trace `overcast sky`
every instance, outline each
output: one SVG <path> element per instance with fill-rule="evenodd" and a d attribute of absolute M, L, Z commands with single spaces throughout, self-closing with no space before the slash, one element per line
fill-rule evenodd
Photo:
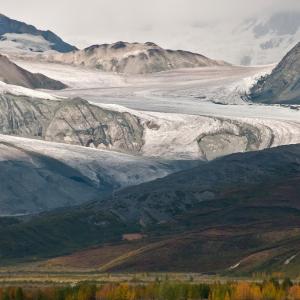
<path fill-rule="evenodd" d="M 274 12 L 282 10 L 300 10 L 300 0 L 50 0 L 1 0 L 1 12 L 12 18 L 24 21 L 42 29 L 49 29 L 60 35 L 67 41 L 81 47 L 96 43 L 113 42 L 120 40 L 133 41 L 154 41 L 165 47 L 179 47 L 184 49 L 193 48 L 193 41 L 190 41 L 191 45 L 186 45 L 186 35 L 190 32 L 196 31 L 200 28 L 208 27 L 217 22 L 225 24 L 234 20 L 236 21 L 270 11 Z M 180 41 L 185 40 L 185 45 Z"/>

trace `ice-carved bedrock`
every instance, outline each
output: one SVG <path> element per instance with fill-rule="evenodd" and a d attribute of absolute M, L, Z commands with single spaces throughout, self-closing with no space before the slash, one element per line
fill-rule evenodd
<path fill-rule="evenodd" d="M 231 154 L 237 152 L 253 151 L 271 147 L 274 141 L 274 136 L 272 130 L 268 127 L 255 126 L 234 120 L 217 120 L 221 123 L 219 128 L 209 133 L 204 133 L 199 136 L 198 142 L 201 153 L 205 159 L 210 160 L 220 156 Z"/>
<path fill-rule="evenodd" d="M 45 101 L 45 102 L 41 99 L 22 96 L 17 96 L 2 94 L 4 95 L 0 95 L 0 132 L 6 134 L 28 137 L 37 137 L 42 138 L 44 130 L 51 115 L 52 115 L 55 108 L 58 103 L 54 101 Z"/>
<path fill-rule="evenodd" d="M 88 102 L 81 99 L 74 99 L 62 103 L 59 108 L 55 113 L 49 125 L 45 134 L 45 139 L 49 141 L 63 142 L 73 144 L 78 144 L 83 146 L 99 148 L 112 148 L 134 153 L 139 152 L 142 146 L 143 127 L 139 123 L 139 119 L 125 112 L 121 113 L 104 110 L 98 107 L 89 105 Z"/>
<path fill-rule="evenodd" d="M 218 127 L 220 127 L 209 132 L 205 132 L 200 135 L 198 139 L 199 148 L 201 153 L 205 159 L 210 160 L 217 157 L 239 152 L 255 151 L 282 145 L 295 144 L 300 143 L 300 123 L 292 121 L 286 121 L 263 119 L 238 119 L 234 120 L 224 119 L 217 119 Z"/>
<path fill-rule="evenodd" d="M 139 152 L 143 143 L 143 128 L 138 118 L 125 112 L 123 113 L 107 110 L 92 105 L 81 99 L 74 99 L 58 101 L 50 101 L 21 96 L 2 95 L 0 103 L 0 132 L 6 134 L 28 137 L 40 138 L 46 140 L 99 148 L 106 148 L 133 153 Z"/>

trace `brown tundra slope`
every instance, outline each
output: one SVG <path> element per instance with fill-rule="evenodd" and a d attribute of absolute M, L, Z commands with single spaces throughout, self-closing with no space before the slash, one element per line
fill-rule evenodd
<path fill-rule="evenodd" d="M 122 41 L 112 44 L 94 45 L 82 50 L 78 50 L 67 53 L 57 53 L 48 55 L 47 59 L 51 61 L 81 66 L 96 68 L 103 71 L 131 74 L 142 74 L 158 72 L 182 68 L 210 67 L 215 66 L 226 66 L 230 65 L 222 61 L 217 61 L 206 57 L 200 54 L 179 50 L 166 50 L 155 44 L 149 42 L 144 44 L 138 43 L 127 43 Z"/>
<path fill-rule="evenodd" d="M 99 202 L 93 202 L 76 208 L 47 213 L 31 219 L 1 219 L 0 242 L 0 252 L 3 260 L 12 262 L 20 258 L 29 262 L 33 256 L 42 259 L 52 257 L 56 258 L 40 262 L 40 268 L 48 267 L 59 268 L 64 267 L 97 269 L 103 271 L 140 271 L 205 272 L 237 274 L 246 274 L 263 271 L 282 271 L 292 275 L 299 274 L 298 250 L 300 245 L 300 200 L 300 145 L 292 145 L 255 152 L 230 155 L 201 165 L 195 168 L 133 187 L 126 188 Z M 140 233 L 141 239 L 132 241 L 124 240 L 124 235 Z"/>
<path fill-rule="evenodd" d="M 0 81 L 4 82 L 8 84 L 17 85 L 28 88 L 35 89 L 41 89 L 58 90 L 66 88 L 67 86 L 61 82 L 50 78 L 42 74 L 37 73 L 37 74 L 32 73 L 18 66 L 12 62 L 5 56 L 0 54 Z"/>

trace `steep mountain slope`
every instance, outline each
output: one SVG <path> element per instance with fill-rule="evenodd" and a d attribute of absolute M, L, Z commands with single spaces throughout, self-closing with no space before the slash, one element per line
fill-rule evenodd
<path fill-rule="evenodd" d="M 180 214 L 171 221 L 155 227 L 148 239 L 140 241 L 134 245 L 138 251 L 130 251 L 99 264 L 100 270 L 107 271 L 143 271 L 192 271 L 241 275 L 249 275 L 253 272 L 282 272 L 287 275 L 299 276 L 299 259 L 292 260 L 298 255 L 300 226 L 299 219 L 299 164 L 298 169 L 293 175 L 292 171 L 284 180 L 283 175 L 280 179 L 264 180 L 259 184 L 224 189 L 217 201 L 207 201 L 195 206 L 186 214 Z M 116 252 L 120 246 L 114 245 L 106 251 Z M 101 255 L 101 248 L 97 254 Z M 160 257 L 159 262 L 156 257 Z"/>
<path fill-rule="evenodd" d="M 28 151 L 5 142 L 0 141 L 0 161 L 1 169 L 0 176 L 1 184 L 0 191 L 1 195 L 0 210 L 0 215 L 9 215 L 35 213 L 60 207 L 77 205 L 87 201 L 95 199 L 101 195 L 93 185 L 91 180 L 76 170 L 61 162 L 52 158 L 32 152 Z M 102 186 L 103 190 L 108 187 Z"/>
<path fill-rule="evenodd" d="M 246 187 L 260 185 L 268 181 L 272 182 L 281 180 L 284 176 L 291 177 L 297 176 L 300 172 L 299 155 L 299 145 L 294 145 L 255 152 L 251 152 L 243 154 L 236 154 L 217 159 L 193 169 L 169 176 L 163 179 L 156 180 L 150 184 L 143 184 L 129 189 L 125 189 L 115 195 L 114 199 L 107 203 L 107 207 L 118 211 L 119 216 L 144 224 L 157 223 L 167 221 L 180 212 L 188 211 L 194 207 L 201 206 L 201 202 L 220 198 L 222 194 L 226 191 L 234 190 L 238 187 Z"/>
<path fill-rule="evenodd" d="M 35 27 L 19 21 L 11 19 L 4 15 L 0 14 L 0 48 L 7 48 L 5 49 L 13 48 L 17 49 L 30 51 L 35 52 L 41 52 L 52 49 L 61 52 L 67 52 L 75 50 L 77 48 L 65 42 L 59 37 L 51 31 L 45 31 L 39 30 Z"/>
<path fill-rule="evenodd" d="M 66 88 L 67 86 L 61 82 L 56 80 L 51 79 L 46 76 L 42 74 L 36 73 L 38 74 L 31 73 L 11 62 L 7 57 L 0 54 L 0 81 L 10 84 L 15 85 L 21 86 L 34 89 L 44 89 L 57 90 Z"/>
<path fill-rule="evenodd" d="M 60 207 L 73 206 L 93 200 L 100 200 L 113 191 L 131 185 L 137 184 L 170 174 L 177 171 L 194 166 L 198 162 L 183 162 L 161 161 L 142 158 L 109 151 L 98 150 L 76 146 L 66 145 L 0 135 L 0 163 L 1 167 L 0 178 L 1 182 L 0 189 L 0 215 L 9 215 L 35 213 Z"/>
<path fill-rule="evenodd" d="M 137 43 L 126 43 L 122 41 L 112 44 L 95 45 L 79 51 L 75 51 L 65 54 L 49 54 L 47 59 L 50 61 L 89 67 L 93 67 L 105 71 L 130 74 L 143 74 L 164 71 L 181 68 L 189 68 L 213 66 L 222 66 L 229 65 L 224 62 L 212 60 L 202 55 L 185 51 L 180 51 L 166 50 L 153 43 L 147 43 L 143 44 Z"/>
<path fill-rule="evenodd" d="M 292 145 L 253 153 L 236 154 L 207 163 L 193 169 L 168 176 L 168 177 L 120 191 L 100 203 L 95 202 L 87 205 L 63 211 L 44 214 L 32 219 L 1 219 L 0 252 L 3 259 L 37 256 L 43 257 L 66 253 L 89 246 L 101 245 L 108 242 L 115 242 L 111 245 L 106 245 L 112 255 L 92 265 L 104 271 L 113 270 L 166 271 L 224 271 L 250 255 L 269 249 L 276 249 L 283 254 L 282 261 L 295 250 L 296 244 L 290 243 L 300 229 L 299 212 L 300 145 Z M 126 234 L 140 233 L 140 240 L 130 243 L 122 240 Z M 98 251 L 101 258 L 101 247 L 93 251 Z M 121 256 L 118 247 L 123 247 Z M 272 254 L 266 258 L 273 259 Z M 84 260 L 79 262 L 84 265 Z M 42 238 L 43 244 L 39 243 Z M 30 235 L 30 239 L 25 238 Z"/>
<path fill-rule="evenodd" d="M 253 101 L 267 103 L 277 103 L 296 104 L 300 104 L 300 43 L 298 43 L 282 60 L 269 76 L 267 76 L 258 81 L 258 82 L 251 90 L 250 96 Z"/>

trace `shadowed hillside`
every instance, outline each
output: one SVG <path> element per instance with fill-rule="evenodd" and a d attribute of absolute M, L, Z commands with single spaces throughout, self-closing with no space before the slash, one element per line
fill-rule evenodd
<path fill-rule="evenodd" d="M 92 252 L 80 255 L 81 259 L 77 260 L 76 255 L 51 261 L 51 266 L 90 267 L 92 258 L 93 267 L 105 271 L 181 271 L 246 273 L 263 270 L 284 271 L 295 274 L 294 265 L 298 260 L 285 264 L 289 257 L 296 254 L 299 243 L 298 234 L 300 230 L 299 207 L 300 149 L 299 144 L 245 154 L 236 154 L 207 163 L 202 166 L 119 192 L 112 199 L 108 198 L 100 204 L 94 203 L 68 210 L 43 214 L 36 218 L 16 219 L 12 225 L 4 219 L 0 237 L 1 245 L 0 252 L 3 259 L 13 261 L 20 256 L 28 260 L 33 256 L 44 257 L 70 253 L 91 246 L 98 246 Z M 141 239 L 131 242 L 123 241 L 123 236 L 130 233 L 141 233 Z M 102 256 L 109 251 L 110 256 Z"/>

